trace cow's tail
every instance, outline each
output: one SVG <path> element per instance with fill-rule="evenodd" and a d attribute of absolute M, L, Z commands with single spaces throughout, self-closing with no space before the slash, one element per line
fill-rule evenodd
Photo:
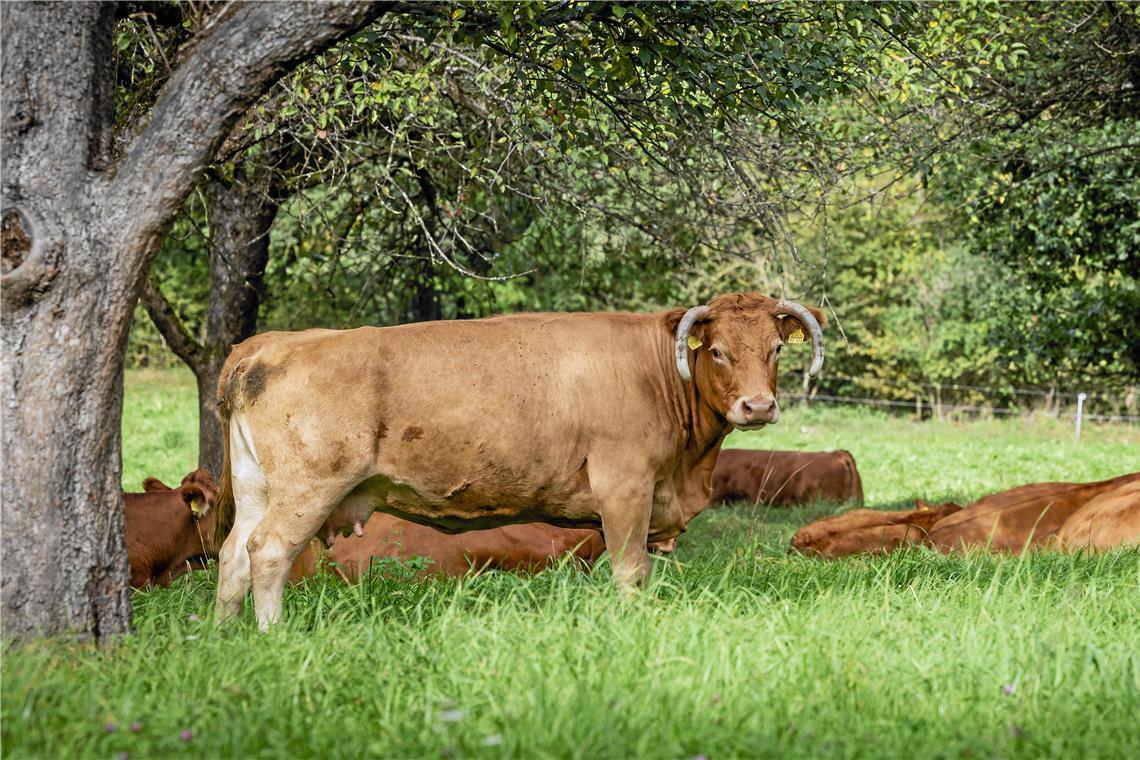
<path fill-rule="evenodd" d="M 847 451 L 843 451 L 844 455 L 844 464 L 848 471 L 848 483 L 850 484 L 851 490 L 848 496 L 848 501 L 862 507 L 864 501 L 864 494 L 861 479 L 854 457 Z"/>
<path fill-rule="evenodd" d="M 216 518 L 213 549 L 215 553 L 220 553 L 222 545 L 232 529 L 234 524 L 236 508 L 233 487 L 231 452 L 231 428 L 230 421 L 235 400 L 232 396 L 238 388 L 228 360 L 221 374 L 217 401 L 218 411 L 220 416 L 223 442 L 223 461 L 216 506 Z"/>
<path fill-rule="evenodd" d="M 216 504 L 216 517 L 213 549 L 215 553 L 220 553 L 222 545 L 233 526 L 235 515 L 235 505 L 232 476 L 229 415 L 222 413 L 223 461 Z"/>

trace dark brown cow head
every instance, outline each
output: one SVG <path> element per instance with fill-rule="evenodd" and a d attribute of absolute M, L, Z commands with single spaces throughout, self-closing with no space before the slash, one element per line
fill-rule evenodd
<path fill-rule="evenodd" d="M 144 480 L 143 487 L 146 493 L 177 490 L 195 520 L 201 521 L 208 516 L 212 516 L 212 509 L 216 500 L 218 488 L 211 474 L 205 469 L 197 469 L 184 477 L 178 489 L 172 489 L 156 478 L 150 477 Z"/>
<path fill-rule="evenodd" d="M 678 317 L 675 333 L 677 369 L 683 380 L 691 381 L 694 374 L 698 391 L 718 414 L 740 429 L 756 429 L 777 421 L 780 415 L 776 399 L 779 357 L 786 342 L 802 342 L 810 338 L 813 348 L 813 360 L 809 373 L 814 376 L 823 364 L 822 312 L 751 292 L 720 296 L 706 306 L 693 307 Z M 690 372 L 690 353 L 694 369 Z"/>

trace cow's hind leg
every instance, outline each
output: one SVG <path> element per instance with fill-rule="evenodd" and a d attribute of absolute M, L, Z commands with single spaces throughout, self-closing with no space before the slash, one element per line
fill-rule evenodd
<path fill-rule="evenodd" d="M 263 631 L 280 620 L 284 588 L 293 562 L 317 533 L 345 494 L 346 488 L 339 484 L 317 485 L 307 482 L 303 488 L 286 484 L 273 483 L 270 492 L 270 500 L 268 512 L 249 537 L 247 544 L 255 612 L 259 626 Z"/>
<path fill-rule="evenodd" d="M 248 431 L 238 418 L 232 418 L 230 430 L 232 477 L 235 514 L 233 526 L 219 553 L 219 577 L 215 609 L 216 621 L 222 623 L 240 614 L 246 596 L 250 589 L 250 562 L 246 547 L 249 536 L 266 514 L 268 507 L 268 495 L 266 481 L 248 438 Z"/>

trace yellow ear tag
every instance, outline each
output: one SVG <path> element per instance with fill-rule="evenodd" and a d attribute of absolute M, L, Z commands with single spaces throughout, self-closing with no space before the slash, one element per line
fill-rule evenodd
<path fill-rule="evenodd" d="M 694 336 L 690 335 L 687 342 L 688 346 L 691 350 L 696 350 L 702 345 L 702 341 L 698 338 Z"/>
<path fill-rule="evenodd" d="M 785 342 L 791 344 L 799 344 L 805 342 L 805 336 L 802 330 L 798 328 L 788 335 Z"/>
<path fill-rule="evenodd" d="M 190 504 L 190 507 L 193 514 L 198 514 L 202 511 L 201 506 L 201 501 L 198 499 L 193 499 Z"/>

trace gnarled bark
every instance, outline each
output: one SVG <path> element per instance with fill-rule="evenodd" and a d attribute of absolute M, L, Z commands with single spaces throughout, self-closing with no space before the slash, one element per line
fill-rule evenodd
<path fill-rule="evenodd" d="M 120 429 L 123 351 L 131 315 L 150 262 L 181 203 L 242 112 L 289 68 L 366 24 L 385 10 L 381 4 L 353 3 L 231 3 L 220 10 L 186 50 L 143 125 L 139 125 L 120 160 L 111 155 L 114 5 L 101 3 L 3 3 L 0 10 L 4 33 L 0 83 L 3 89 L 2 241 L 2 439 L 5 461 L 2 477 L 2 611 L 5 636 L 72 631 L 102 636 L 127 630 L 130 610 L 121 492 Z"/>

